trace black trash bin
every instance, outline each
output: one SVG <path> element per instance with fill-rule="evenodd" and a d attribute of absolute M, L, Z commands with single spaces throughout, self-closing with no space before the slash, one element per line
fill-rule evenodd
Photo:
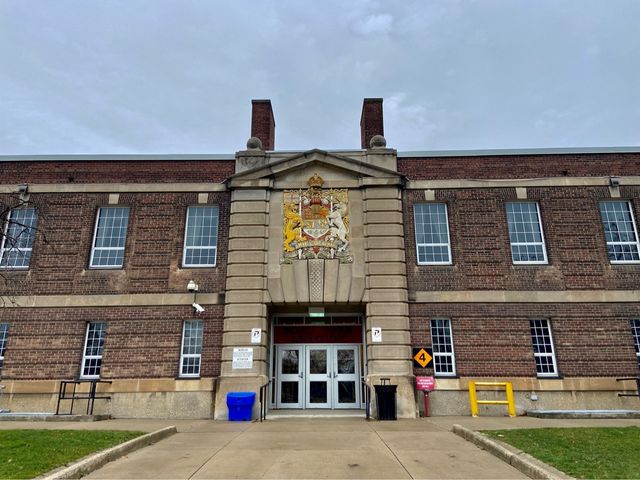
<path fill-rule="evenodd" d="M 389 379 L 385 378 L 381 378 L 382 385 L 375 385 L 376 401 L 378 413 L 378 420 L 397 420 L 396 409 L 396 393 L 397 385 L 391 385 L 387 384 Z"/>

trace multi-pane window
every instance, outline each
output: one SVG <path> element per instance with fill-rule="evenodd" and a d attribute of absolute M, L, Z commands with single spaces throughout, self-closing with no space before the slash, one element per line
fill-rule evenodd
<path fill-rule="evenodd" d="M 15 269 L 28 269 L 36 230 L 37 220 L 37 212 L 35 208 L 17 208 L 9 211 L 4 227 L 3 235 L 0 245 L 0 268 Z"/>
<path fill-rule="evenodd" d="M 451 327 L 451 323 L 449 319 L 431 319 L 431 336 L 432 342 L 434 371 L 435 375 L 444 376 L 455 376 L 456 372 L 455 367 L 455 361 Z"/>
<path fill-rule="evenodd" d="M 212 267 L 216 265 L 217 242 L 218 232 L 218 217 L 219 211 L 217 206 L 190 206 L 187 211 L 183 258 L 183 266 L 190 267 Z"/>
<path fill-rule="evenodd" d="M 0 377 L 1 377 L 4 359 L 4 356 L 6 348 L 8 338 L 8 334 L 9 324 L 7 323 L 0 323 Z"/>
<path fill-rule="evenodd" d="M 539 205 L 535 202 L 511 202 L 506 204 L 506 209 L 512 258 L 513 264 L 547 264 L 547 257 L 543 232 L 540 217 Z"/>
<path fill-rule="evenodd" d="M 98 209 L 94 234 L 93 244 L 91 254 L 90 267 L 99 268 L 121 268 L 123 264 L 126 237 L 129 215 L 129 208 L 125 207 L 103 207 Z"/>
<path fill-rule="evenodd" d="M 530 328 L 536 366 L 537 375 L 541 377 L 546 376 L 558 376 L 554 349 L 550 326 L 548 319 L 530 319 Z"/>
<path fill-rule="evenodd" d="M 609 259 L 611 263 L 633 263 L 640 262 L 640 246 L 638 239 L 637 230 L 630 202 L 624 201 L 604 201 L 600 203 L 600 211 L 603 224 Z"/>
<path fill-rule="evenodd" d="M 446 204 L 430 203 L 428 204 L 414 204 L 414 219 L 416 234 L 416 238 L 417 258 L 418 264 L 451 264 L 451 250 L 449 238 L 449 232 Z"/>
<path fill-rule="evenodd" d="M 184 321 L 180 362 L 180 377 L 198 377 L 200 373 L 201 358 L 203 335 L 203 322 L 196 320 Z"/>
<path fill-rule="evenodd" d="M 640 320 L 636 319 L 631 320 L 631 325 L 635 348 L 636 353 L 639 367 L 640 367 Z"/>
<path fill-rule="evenodd" d="M 103 351 L 107 324 L 102 322 L 98 323 L 90 323 L 87 325 L 84 350 L 81 371 L 81 378 L 99 378 L 101 369 Z"/>

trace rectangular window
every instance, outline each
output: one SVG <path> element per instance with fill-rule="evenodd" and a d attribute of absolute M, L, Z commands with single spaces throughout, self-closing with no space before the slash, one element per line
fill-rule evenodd
<path fill-rule="evenodd" d="M 103 207 L 98 209 L 95 227 L 90 263 L 90 267 L 97 268 L 121 268 L 123 265 L 126 235 L 129 215 L 129 207 Z"/>
<path fill-rule="evenodd" d="M 37 223 L 37 213 L 35 208 L 17 208 L 10 210 L 5 222 L 4 233 L 0 246 L 0 268 L 15 269 L 28 269 L 30 261 Z"/>
<path fill-rule="evenodd" d="M 90 323 L 87 325 L 84 350 L 82 363 L 81 378 L 91 379 L 100 377 L 102 358 L 106 333 L 106 329 L 107 323 Z"/>
<path fill-rule="evenodd" d="M 605 201 L 600 203 L 600 211 L 603 224 L 609 259 L 611 263 L 636 263 L 640 262 L 640 246 L 638 240 L 637 230 L 632 211 L 631 203 L 627 201 Z"/>
<path fill-rule="evenodd" d="M 187 212 L 184 243 L 183 262 L 183 266 L 188 267 L 212 267 L 216 265 L 216 261 L 219 211 L 217 206 L 189 206 Z"/>
<path fill-rule="evenodd" d="M 637 355 L 638 365 L 640 368 L 640 320 L 636 319 L 631 320 L 632 335 L 633 335 L 636 354 Z"/>
<path fill-rule="evenodd" d="M 511 202 L 506 204 L 506 209 L 512 257 L 513 264 L 547 264 L 547 257 L 543 232 L 540 216 L 539 205 L 535 202 Z"/>
<path fill-rule="evenodd" d="M 536 366 L 537 375 L 540 377 L 554 377 L 558 375 L 553 343 L 549 321 L 545 319 L 533 319 L 529 321 Z"/>
<path fill-rule="evenodd" d="M 201 356 L 203 339 L 203 321 L 192 320 L 184 322 L 183 329 L 180 364 L 180 377 L 198 377 L 200 373 Z"/>
<path fill-rule="evenodd" d="M 7 344 L 8 339 L 8 335 L 9 323 L 0 323 L 0 376 L 1 378 L 4 359 L 4 356 Z"/>
<path fill-rule="evenodd" d="M 440 376 L 456 376 L 455 364 L 455 360 L 450 320 L 446 319 L 433 319 L 431 322 L 431 333 L 433 356 L 434 374 Z"/>
<path fill-rule="evenodd" d="M 416 238 L 417 258 L 418 264 L 430 265 L 431 264 L 451 264 L 451 253 L 448 224 L 447 209 L 445 204 L 418 204 L 414 205 L 414 219 L 416 234 Z"/>

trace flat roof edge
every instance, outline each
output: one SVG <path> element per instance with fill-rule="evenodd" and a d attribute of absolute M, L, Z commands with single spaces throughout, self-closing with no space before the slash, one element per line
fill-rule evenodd
<path fill-rule="evenodd" d="M 619 153 L 640 153 L 640 146 L 620 146 L 618 147 L 585 147 L 547 148 L 500 149 L 472 150 L 446 150 L 424 151 L 399 151 L 397 154 L 398 158 L 425 157 L 484 156 L 499 156 L 532 155 L 573 154 L 596 154 Z"/>
<path fill-rule="evenodd" d="M 235 160 L 235 154 L 89 154 L 85 155 L 81 154 L 57 154 L 55 155 L 0 155 L 0 161 L 8 162 L 11 161 L 111 161 L 199 161 L 224 160 Z"/>

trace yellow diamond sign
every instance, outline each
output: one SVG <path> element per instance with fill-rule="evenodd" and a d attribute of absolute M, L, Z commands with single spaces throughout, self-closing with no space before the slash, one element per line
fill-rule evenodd
<path fill-rule="evenodd" d="M 426 367 L 432 360 L 432 356 L 423 348 L 422 348 L 414 355 L 414 359 L 422 368 L 426 368 Z"/>

